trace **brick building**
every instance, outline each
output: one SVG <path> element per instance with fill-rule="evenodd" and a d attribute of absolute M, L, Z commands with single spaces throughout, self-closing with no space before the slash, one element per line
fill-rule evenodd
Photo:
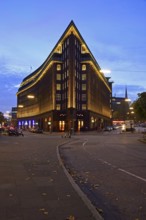
<path fill-rule="evenodd" d="M 63 34 L 47 58 L 42 65 L 23 80 L 17 93 L 17 115 L 19 127 L 32 127 L 37 126 L 46 131 L 64 131 L 72 128 L 76 131 L 81 129 L 83 130 L 88 129 L 90 130 L 97 129 L 102 126 L 110 123 L 111 119 L 111 107 L 112 85 L 108 78 L 105 77 L 103 73 L 101 73 L 101 69 L 88 47 L 78 30 L 73 21 L 71 21 Z"/>

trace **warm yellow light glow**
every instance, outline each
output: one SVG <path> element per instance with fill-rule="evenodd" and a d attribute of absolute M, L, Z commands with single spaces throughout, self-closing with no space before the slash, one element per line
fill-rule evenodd
<path fill-rule="evenodd" d="M 131 107 L 128 109 L 132 110 L 135 108 Z"/>
<path fill-rule="evenodd" d="M 100 71 L 92 60 L 88 61 L 84 61 L 84 63 L 87 63 L 91 65 L 94 69 L 100 78 L 104 83 L 109 90 L 110 92 L 111 90 L 111 89 L 107 83 L 106 79 L 105 78 L 101 73 L 100 75 Z"/>
<path fill-rule="evenodd" d="M 131 114 L 134 114 L 134 111 L 132 111 Z"/>
<path fill-rule="evenodd" d="M 101 69 L 100 72 L 106 74 L 110 74 L 111 72 L 111 70 L 105 69 Z"/>
<path fill-rule="evenodd" d="M 21 105 L 18 105 L 18 108 L 23 108 L 25 106 Z"/>
<path fill-rule="evenodd" d="M 32 99 L 36 98 L 35 97 L 34 95 L 27 95 L 27 98 Z"/>
<path fill-rule="evenodd" d="M 130 102 L 132 100 L 127 98 L 125 100 L 126 102 Z"/>

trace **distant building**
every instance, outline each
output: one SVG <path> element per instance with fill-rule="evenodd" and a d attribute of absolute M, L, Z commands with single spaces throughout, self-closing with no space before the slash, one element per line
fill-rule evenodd
<path fill-rule="evenodd" d="M 117 96 L 112 97 L 112 117 L 113 121 L 122 121 L 126 120 L 128 116 L 127 116 L 129 109 L 129 101 L 127 91 L 127 86 L 125 89 L 125 97 L 115 97 Z"/>
<path fill-rule="evenodd" d="M 11 114 L 11 122 L 14 127 L 18 126 L 17 125 L 17 107 L 12 107 Z"/>
<path fill-rule="evenodd" d="M 21 127 L 31 127 L 38 126 L 44 130 L 49 131 L 62 131 L 71 129 L 78 130 L 84 130 L 88 129 L 90 130 L 97 129 L 105 125 L 110 124 L 111 120 L 111 105 L 112 83 L 101 72 L 101 69 L 88 47 L 78 30 L 73 21 L 71 22 L 47 58 L 41 66 L 23 80 L 17 93 L 18 113 L 17 111 L 18 125 Z"/>

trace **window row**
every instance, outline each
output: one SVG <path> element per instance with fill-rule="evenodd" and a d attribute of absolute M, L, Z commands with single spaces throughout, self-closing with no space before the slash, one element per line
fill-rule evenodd
<path fill-rule="evenodd" d="M 63 84 L 63 85 L 59 83 L 56 84 L 56 90 L 59 91 L 66 88 L 67 86 L 68 88 L 68 82 L 67 80 L 67 84 Z M 84 91 L 86 91 L 87 87 L 87 85 L 86 84 L 82 84 L 81 86 L 81 90 Z"/>
<path fill-rule="evenodd" d="M 69 60 L 67 59 L 65 63 L 63 65 L 63 69 L 67 67 L 69 64 Z M 57 68 L 56 66 L 57 71 L 60 71 L 61 69 L 61 64 L 57 64 Z M 82 64 L 82 71 L 86 71 L 86 65 L 84 64 Z M 76 66 L 80 65 L 76 60 L 75 63 Z"/>
<path fill-rule="evenodd" d="M 81 104 L 83 105 L 78 105 L 77 108 L 78 109 L 82 108 L 80 109 L 82 110 L 86 110 L 87 109 L 87 105 L 85 104 Z M 56 110 L 61 110 L 61 104 L 56 104 Z"/>
<path fill-rule="evenodd" d="M 58 93 L 56 93 L 56 101 L 59 101 L 67 99 L 67 93 L 62 94 Z M 86 94 L 79 94 L 77 93 L 76 97 L 78 102 L 79 101 L 81 100 L 82 101 L 86 101 L 87 99 L 87 98 Z M 61 97 L 62 97 L 62 98 L 61 99 Z"/>
<path fill-rule="evenodd" d="M 58 80 L 58 81 L 66 79 L 69 75 L 69 74 L 68 70 L 67 72 L 64 73 L 66 74 L 62 74 L 58 73 L 56 75 L 56 80 Z M 78 73 L 78 72 L 74 75 L 76 75 L 76 77 L 80 79 L 80 75 L 82 77 L 81 78 L 82 81 L 85 81 L 87 79 L 87 75 L 85 74 L 81 74 L 81 75 Z M 62 79 L 61 77 L 62 75 Z"/>

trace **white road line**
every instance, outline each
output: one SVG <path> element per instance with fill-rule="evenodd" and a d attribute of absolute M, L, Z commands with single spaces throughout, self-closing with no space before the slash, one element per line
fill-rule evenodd
<path fill-rule="evenodd" d="M 146 182 L 146 179 L 136 175 L 123 169 L 119 168 L 118 170 L 127 174 L 141 180 L 145 182 Z"/>
<path fill-rule="evenodd" d="M 88 141 L 89 140 L 85 140 L 82 145 L 83 145 L 83 148 Z"/>
<path fill-rule="evenodd" d="M 120 168 L 116 169 L 127 174 L 136 178 L 145 182 L 146 182 L 146 179 L 132 173 Z M 114 165 L 113 165 L 110 163 L 102 159 L 98 158 L 98 160 L 96 157 L 96 159 L 105 164 L 114 168 L 118 168 Z M 90 152 L 87 151 L 87 148 L 86 150 L 84 146 L 85 146 L 85 145 L 88 141 L 89 140 L 85 140 L 82 145 L 84 147 L 84 151 L 85 149 L 91 157 L 93 155 L 91 154 L 90 153 Z"/>

